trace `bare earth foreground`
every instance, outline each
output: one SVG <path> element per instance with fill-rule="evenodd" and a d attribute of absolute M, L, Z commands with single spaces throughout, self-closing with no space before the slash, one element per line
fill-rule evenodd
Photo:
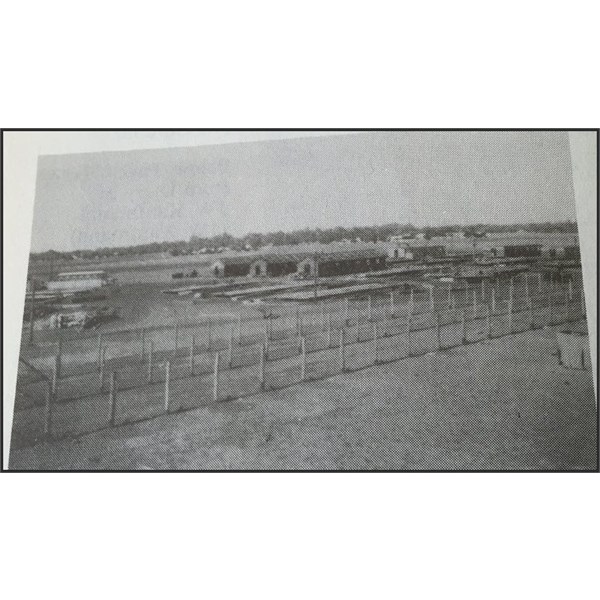
<path fill-rule="evenodd" d="M 340 469 L 403 469 L 597 470 L 596 408 L 591 370 L 567 370 L 557 363 L 555 329 L 544 329 L 456 348 L 443 352 L 404 360 L 240 400 L 226 402 L 58 442 L 11 451 L 10 469 L 48 470 L 67 469 L 134 469 L 149 470 L 180 469 Z"/>

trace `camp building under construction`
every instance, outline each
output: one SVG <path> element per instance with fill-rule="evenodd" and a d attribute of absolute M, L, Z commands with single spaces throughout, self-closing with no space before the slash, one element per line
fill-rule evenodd
<path fill-rule="evenodd" d="M 215 277 L 263 276 L 278 277 L 295 274 L 304 277 L 321 276 L 325 277 L 375 271 L 385 269 L 387 262 L 453 260 L 473 260 L 477 258 L 500 259 L 538 259 L 542 260 L 579 259 L 578 235 L 555 233 L 548 234 L 519 232 L 515 234 L 493 235 L 480 238 L 471 238 L 455 236 L 411 239 L 386 242 L 334 243 L 324 244 L 314 243 L 272 247 L 252 252 L 222 255 L 212 263 L 211 270 Z"/>
<path fill-rule="evenodd" d="M 211 266 L 212 274 L 216 277 L 228 277 L 249 276 L 253 277 L 270 276 L 275 277 L 296 274 L 307 277 L 318 276 L 331 276 L 380 270 L 386 267 L 387 250 L 374 244 L 354 245 L 334 244 L 303 244 L 291 246 L 279 246 L 252 253 L 219 257 Z"/>

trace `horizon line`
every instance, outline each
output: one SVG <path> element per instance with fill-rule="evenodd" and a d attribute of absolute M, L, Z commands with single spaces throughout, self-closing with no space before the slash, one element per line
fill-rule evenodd
<path fill-rule="evenodd" d="M 224 230 L 220 233 L 209 235 L 191 234 L 196 237 L 209 239 L 224 235 L 228 235 L 239 240 L 252 235 L 258 235 L 267 236 L 279 233 L 286 235 L 305 230 L 314 231 L 329 231 L 339 228 L 345 229 L 362 228 L 377 228 L 395 225 L 399 227 L 412 227 L 416 230 L 422 230 L 430 228 L 435 229 L 469 228 L 481 226 L 486 227 L 513 227 L 534 225 L 575 223 L 578 230 L 578 223 L 577 218 L 567 218 L 554 221 L 548 220 L 506 223 L 479 222 L 470 224 L 464 223 L 454 223 L 446 225 L 425 225 L 417 226 L 409 222 L 405 223 L 396 222 L 362 225 L 337 225 L 323 228 L 319 227 L 308 227 L 291 230 L 274 230 L 266 232 L 257 232 L 249 231 L 237 236 Z M 190 240 L 180 239 L 164 240 L 158 241 L 151 241 L 147 242 L 90 248 L 81 248 L 61 250 L 50 248 L 43 250 L 30 251 L 29 256 L 51 252 L 62 253 L 95 252 L 123 248 L 135 248 L 152 244 L 163 244 L 190 243 Z"/>

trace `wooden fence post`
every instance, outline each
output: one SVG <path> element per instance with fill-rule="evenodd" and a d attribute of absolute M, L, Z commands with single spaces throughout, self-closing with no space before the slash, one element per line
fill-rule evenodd
<path fill-rule="evenodd" d="M 56 368 L 56 363 L 53 367 L 52 376 L 52 381 L 51 383 L 52 395 L 55 402 L 57 400 L 58 392 L 58 382 L 59 378 L 58 376 L 58 372 Z"/>
<path fill-rule="evenodd" d="M 508 333 L 512 335 L 513 329 L 513 306 L 512 295 L 508 302 Z"/>
<path fill-rule="evenodd" d="M 345 330 L 343 327 L 340 331 L 340 344 L 339 348 L 340 368 L 342 373 L 346 372 L 345 349 Z"/>
<path fill-rule="evenodd" d="M 412 352 L 411 349 L 412 345 L 411 334 L 412 323 L 412 319 L 411 315 L 408 315 L 407 320 L 407 353 L 408 357 L 410 357 Z"/>
<path fill-rule="evenodd" d="M 529 321 L 529 326 L 531 330 L 535 329 L 535 325 L 533 307 L 533 302 L 531 297 L 530 296 L 527 300 L 528 307 Z"/>
<path fill-rule="evenodd" d="M 153 375 L 153 361 L 154 345 L 153 341 L 149 341 L 148 358 L 148 371 L 147 375 L 148 379 L 148 383 L 152 383 Z"/>
<path fill-rule="evenodd" d="M 230 328 L 230 334 L 229 338 L 228 351 L 227 364 L 229 369 L 233 368 L 232 367 L 233 361 L 233 356 L 234 334 L 234 328 L 232 325 Z"/>
<path fill-rule="evenodd" d="M 494 315 L 496 311 L 496 290 L 493 288 L 492 287 L 491 294 L 491 310 Z"/>
<path fill-rule="evenodd" d="M 116 372 L 112 370 L 110 377 L 109 400 L 110 408 L 109 419 L 109 423 L 110 427 L 114 427 L 116 422 L 117 395 L 117 389 Z"/>
<path fill-rule="evenodd" d="M 377 365 L 378 363 L 378 328 L 376 323 L 373 323 L 373 344 L 374 364 Z"/>
<path fill-rule="evenodd" d="M 302 337 L 301 340 L 301 381 L 305 381 L 306 377 L 306 342 L 304 337 Z"/>
<path fill-rule="evenodd" d="M 268 360 L 269 354 L 269 340 L 267 324 L 265 322 L 265 329 L 263 333 L 263 346 L 265 349 L 265 354 L 266 360 Z"/>
<path fill-rule="evenodd" d="M 265 390 L 266 368 L 265 346 L 261 343 L 260 348 L 259 374 L 260 388 L 261 390 Z"/>
<path fill-rule="evenodd" d="M 165 366 L 165 376 L 164 399 L 164 412 L 168 414 L 169 410 L 170 396 L 170 361 L 166 361 Z"/>
<path fill-rule="evenodd" d="M 105 369 L 106 353 L 106 346 L 103 346 L 101 352 L 100 369 L 100 373 L 99 377 L 100 381 L 100 390 L 102 391 L 104 388 L 104 373 Z"/>
<path fill-rule="evenodd" d="M 47 439 L 52 439 L 52 430 L 53 390 L 53 382 L 48 380 L 47 385 L 45 404 L 45 415 L 44 430 L 44 434 Z"/>
<path fill-rule="evenodd" d="M 466 310 L 463 308 L 461 312 L 461 344 L 466 344 L 467 342 L 466 329 Z"/>
<path fill-rule="evenodd" d="M 194 370 L 195 362 L 194 358 L 195 342 L 195 336 L 193 335 L 192 334 L 190 343 L 189 362 L 189 368 L 190 376 L 194 376 Z"/>
<path fill-rule="evenodd" d="M 97 366 L 98 370 L 100 370 L 101 360 L 102 346 L 103 348 L 102 339 L 102 334 L 100 333 L 97 338 Z"/>
<path fill-rule="evenodd" d="M 145 329 L 143 326 L 141 330 L 140 352 L 140 360 L 143 364 L 144 361 L 145 353 Z"/>
<path fill-rule="evenodd" d="M 31 301 L 29 323 L 29 339 L 28 341 L 31 346 L 34 342 L 34 333 L 35 311 L 35 302 L 36 286 L 36 282 L 34 278 L 31 278 Z"/>
<path fill-rule="evenodd" d="M 220 353 L 216 351 L 215 355 L 213 377 L 213 398 L 214 402 L 218 402 L 219 396 L 219 369 Z"/>
<path fill-rule="evenodd" d="M 393 319 L 395 316 L 395 302 L 394 293 L 393 289 L 390 293 L 390 314 Z"/>
<path fill-rule="evenodd" d="M 59 379 L 62 375 L 62 345 L 59 341 L 58 347 L 58 351 L 55 360 L 57 371 L 58 377 Z"/>

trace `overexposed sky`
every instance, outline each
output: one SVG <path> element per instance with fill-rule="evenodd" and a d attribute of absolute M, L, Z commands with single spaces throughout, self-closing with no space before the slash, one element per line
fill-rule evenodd
<path fill-rule="evenodd" d="M 123 151 L 94 152 L 94 143 L 85 154 L 69 154 L 68 138 L 60 154 L 39 157 L 31 251 L 81 249 L 183 239 L 196 235 L 211 235 L 225 231 L 238 235 L 252 231 L 379 224 L 396 221 L 425 225 L 480 222 L 507 223 L 575 218 L 575 211 L 568 137 L 562 132 L 375 132 L 333 135 L 305 132 L 101 132 L 98 138 L 109 136 Z M 163 142 L 168 135 L 176 148 L 132 150 L 138 144 L 147 148 Z"/>

